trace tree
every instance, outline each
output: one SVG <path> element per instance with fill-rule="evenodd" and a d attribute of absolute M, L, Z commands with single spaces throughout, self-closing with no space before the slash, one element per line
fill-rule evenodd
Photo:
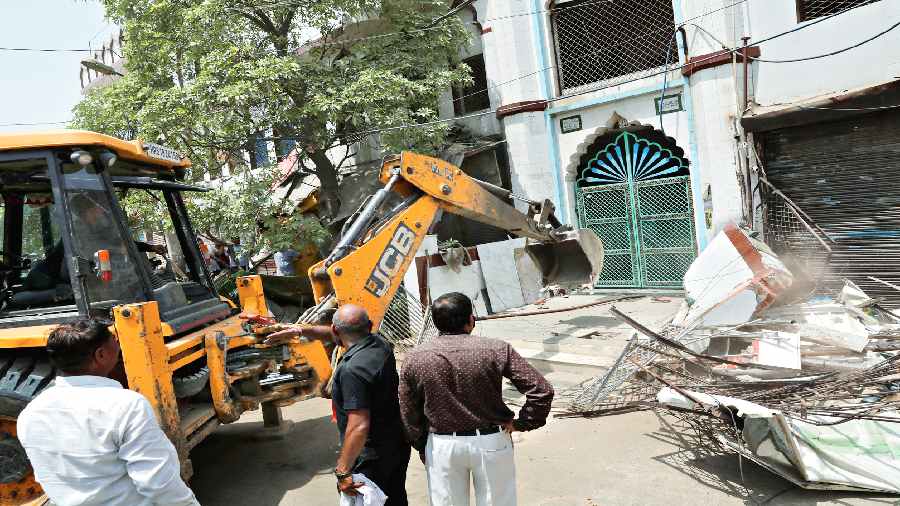
<path fill-rule="evenodd" d="M 265 250 L 272 252 L 291 248 L 299 250 L 309 243 L 323 248 L 330 239 L 329 231 L 311 215 L 292 215 L 292 206 L 287 200 L 271 198 L 271 190 L 276 174 L 270 171 L 248 171 L 230 179 L 219 189 L 205 193 L 187 192 L 183 196 L 196 232 L 212 240 L 228 241 L 234 237 L 242 237 L 245 246 L 251 254 Z M 172 226 L 162 195 L 154 191 L 130 189 L 119 191 L 119 199 L 133 231 L 148 230 L 171 230 Z M 247 234 L 248 231 L 264 231 L 259 234 Z"/>
<path fill-rule="evenodd" d="M 436 118 L 439 93 L 454 85 L 470 82 L 467 66 L 458 63 L 459 48 L 467 43 L 467 32 L 456 15 L 439 19 L 451 6 L 444 0 L 102 0 L 108 17 L 125 29 L 126 75 L 113 83 L 90 92 L 75 109 L 75 126 L 113 134 L 132 132 L 144 140 L 161 142 L 184 151 L 195 164 L 195 180 L 201 171 L 219 174 L 225 153 L 241 159 L 249 151 L 252 165 L 254 140 L 260 136 L 295 141 L 301 154 L 300 162 L 320 179 L 320 214 L 328 221 L 339 211 L 338 170 L 365 132 L 387 126 L 425 123 Z M 412 148 L 433 153 L 443 142 L 449 126 L 439 123 L 386 131 L 377 137 L 386 152 Z M 337 163 L 327 154 L 343 144 L 346 155 Z"/>

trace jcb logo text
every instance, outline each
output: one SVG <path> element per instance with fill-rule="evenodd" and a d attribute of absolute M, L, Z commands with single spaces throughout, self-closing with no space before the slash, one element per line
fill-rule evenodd
<path fill-rule="evenodd" d="M 412 229 L 400 222 L 390 242 L 381 255 L 365 285 L 365 289 L 377 297 L 382 297 L 387 293 L 392 278 L 399 273 L 401 267 L 411 251 L 416 236 Z"/>

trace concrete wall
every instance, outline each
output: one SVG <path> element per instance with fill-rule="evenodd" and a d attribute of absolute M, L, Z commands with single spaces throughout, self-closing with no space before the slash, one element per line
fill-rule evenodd
<path fill-rule="evenodd" d="M 521 113 L 503 118 L 500 123 L 508 142 L 513 190 L 531 198 L 555 200 L 560 218 L 575 223 L 573 159 L 580 144 L 615 116 L 660 128 L 653 104 L 664 83 L 662 74 L 612 86 L 607 85 L 570 97 L 562 97 L 557 83 L 549 14 L 529 14 L 548 9 L 547 0 L 509 0 L 501 2 L 478 1 L 473 4 L 483 32 L 481 41 L 491 90 L 492 107 L 545 99 L 549 100 L 547 111 Z M 744 220 L 739 172 L 746 153 L 738 120 L 743 113 L 743 63 L 734 62 L 696 72 L 683 79 L 679 68 L 669 74 L 666 95 L 681 92 L 685 111 L 663 115 L 661 128 L 681 146 L 690 162 L 699 247 L 728 223 L 740 223 Z M 683 24 L 687 40 L 678 37 L 679 52 L 673 66 L 685 63 L 685 54 L 694 58 L 741 45 L 745 35 L 752 43 L 806 24 L 814 26 L 760 44 L 763 59 L 784 59 L 822 54 L 857 43 L 900 20 L 897 0 L 883 0 L 820 23 L 814 20 L 798 24 L 795 0 L 752 0 L 737 4 L 731 0 L 673 0 L 676 24 Z M 749 92 L 751 100 L 763 106 L 785 104 L 824 94 L 879 84 L 900 75 L 900 29 L 847 53 L 808 62 L 788 63 L 755 62 L 750 65 Z M 575 113 L 582 116 L 583 130 L 562 135 L 558 120 Z"/>
<path fill-rule="evenodd" d="M 521 0 L 487 1 L 483 0 L 475 3 L 484 33 L 482 37 L 488 80 L 494 85 L 504 82 L 495 91 L 499 100 L 497 105 L 504 105 L 518 102 L 543 98 L 543 75 L 540 54 L 540 40 L 533 26 L 536 16 L 526 14 L 532 12 L 532 0 Z"/>
<path fill-rule="evenodd" d="M 507 0 L 500 2 L 476 1 L 479 19 L 484 20 L 482 41 L 489 85 L 496 86 L 492 99 L 496 97 L 495 107 L 545 99 L 547 95 L 541 54 L 542 48 L 541 32 L 537 29 L 536 16 L 526 15 L 535 9 L 532 0 Z M 551 155 L 551 146 L 548 141 L 550 135 L 543 112 L 525 112 L 503 118 L 501 122 L 503 134 L 507 140 L 512 186 L 514 192 L 536 200 L 547 199 L 557 200 L 554 165 Z"/>
<path fill-rule="evenodd" d="M 472 6 L 461 11 L 459 16 L 469 32 L 470 44 L 460 50 L 459 57 L 463 59 L 480 54 L 484 55 L 485 59 L 486 73 L 488 80 L 488 95 L 490 103 L 490 109 L 496 109 L 500 104 L 501 99 L 498 93 L 498 89 L 491 77 L 497 75 L 497 70 L 491 67 L 492 64 L 485 53 L 484 42 L 480 20 L 487 8 L 487 0 L 477 0 Z M 500 122 L 493 113 L 467 118 L 459 119 L 457 122 L 476 135 L 483 136 L 502 133 Z M 453 96 L 449 89 L 440 96 L 439 111 L 441 118 L 454 118 Z"/>
<path fill-rule="evenodd" d="M 740 133 L 738 121 L 742 101 L 743 65 L 738 62 L 699 71 L 686 78 L 689 85 L 690 104 L 689 121 L 692 132 L 692 158 L 700 172 L 699 196 L 695 196 L 695 204 L 703 211 L 702 226 L 706 230 L 707 238 L 711 238 L 727 224 L 743 221 L 742 199 L 739 181 L 738 145 Z M 687 57 L 702 57 L 722 50 L 723 46 L 736 47 L 742 44 L 741 37 L 746 34 L 746 14 L 745 5 L 723 0 L 682 0 L 676 3 L 676 22 L 685 24 Z M 679 42 L 684 53 L 683 40 Z M 791 3 L 786 1 L 773 3 Z"/>
<path fill-rule="evenodd" d="M 703 248 L 707 240 L 726 224 L 742 220 L 741 192 L 738 183 L 737 127 L 737 98 L 735 84 L 743 67 L 728 65 L 699 71 L 686 78 L 682 77 L 679 66 L 685 63 L 685 49 L 689 57 L 712 53 L 722 49 L 723 42 L 731 47 L 739 44 L 744 31 L 744 11 L 742 7 L 727 7 L 733 3 L 726 0 L 675 1 L 676 24 L 685 21 L 686 42 L 678 37 L 679 53 L 673 56 L 672 66 L 676 68 L 666 78 L 662 75 L 648 77 L 614 86 L 601 84 L 594 90 L 561 100 L 554 75 L 550 81 L 557 98 L 549 110 L 557 150 L 555 162 L 563 177 L 562 205 L 567 209 L 570 222 L 574 222 L 574 182 L 576 178 L 577 146 L 588 139 L 598 127 L 606 126 L 614 115 L 662 129 L 676 141 L 690 161 L 698 245 Z M 662 115 L 662 126 L 655 110 L 654 99 L 659 98 L 665 79 L 666 96 L 681 93 L 684 111 Z M 582 115 L 583 131 L 564 134 L 559 130 L 559 119 L 576 114 Z M 552 39 L 546 38 L 546 54 L 553 55 Z"/>
<path fill-rule="evenodd" d="M 895 79 L 900 73 L 900 29 L 896 29 L 869 43 L 844 53 L 815 60 L 795 63 L 772 63 L 760 62 L 754 64 L 755 86 L 755 100 L 761 105 L 778 105 L 826 94 L 870 86 Z M 881 0 L 768 42 L 761 44 L 761 58 L 778 60 L 813 56 L 841 49 L 862 41 L 900 21 L 900 6 L 896 0 Z M 794 1 L 750 0 L 748 5 L 750 30 L 755 41 L 798 27 L 796 10 Z M 801 24 L 811 24 L 817 20 L 811 20 Z"/>

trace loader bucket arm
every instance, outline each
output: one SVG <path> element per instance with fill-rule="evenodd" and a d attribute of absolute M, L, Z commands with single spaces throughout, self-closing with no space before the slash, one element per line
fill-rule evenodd
<path fill-rule="evenodd" d="M 338 305 L 356 304 L 366 308 L 376 330 L 379 325 L 418 249 L 432 225 L 443 211 L 463 216 L 499 228 L 529 240 L 525 250 L 540 270 L 545 285 L 577 286 L 592 282 L 602 269 L 603 245 L 592 230 L 576 230 L 560 225 L 553 215 L 552 203 L 527 201 L 529 210 L 523 213 L 497 195 L 506 191 L 470 177 L 446 161 L 405 151 L 401 156 L 384 162 L 381 175 L 385 187 L 377 192 L 359 212 L 329 256 L 311 271 L 324 267 L 327 271 L 330 284 L 311 276 L 318 303 L 331 288 Z M 391 192 L 404 196 L 408 204 L 393 216 L 380 221 L 376 219 L 378 211 Z"/>

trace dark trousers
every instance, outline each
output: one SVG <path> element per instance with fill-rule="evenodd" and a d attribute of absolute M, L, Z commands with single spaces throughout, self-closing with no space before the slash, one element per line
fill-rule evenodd
<path fill-rule="evenodd" d="M 353 472 L 363 474 L 377 485 L 388 497 L 385 506 L 408 506 L 408 500 L 405 485 L 408 466 L 411 454 L 411 449 L 408 445 L 389 449 L 380 449 L 376 452 L 370 452 L 365 449 L 354 466 Z"/>

